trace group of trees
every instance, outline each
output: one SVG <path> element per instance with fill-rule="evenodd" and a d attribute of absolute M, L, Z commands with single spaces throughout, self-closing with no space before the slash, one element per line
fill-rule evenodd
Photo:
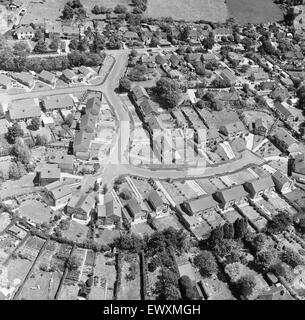
<path fill-rule="evenodd" d="M 196 256 L 194 258 L 194 265 L 199 268 L 201 275 L 205 277 L 208 277 L 218 272 L 218 268 L 216 260 L 213 254 L 209 251 L 206 250 L 201 252 Z"/>
<path fill-rule="evenodd" d="M 67 2 L 64 7 L 61 18 L 64 20 L 71 20 L 75 17 L 73 16 L 77 16 L 78 19 L 84 19 L 86 16 L 86 11 L 80 0 L 73 0 Z"/>
<path fill-rule="evenodd" d="M 272 220 L 268 221 L 267 227 L 267 231 L 271 233 L 272 234 L 279 234 L 286 230 L 287 230 L 287 228 L 293 224 L 293 221 L 289 214 L 283 211 L 280 211 L 275 217 L 274 216 Z"/>
<path fill-rule="evenodd" d="M 157 81 L 155 90 L 157 95 L 160 100 L 161 104 L 166 108 L 170 109 L 174 108 L 178 106 L 181 99 L 181 91 L 177 82 L 174 80 L 167 78 L 161 78 L 161 79 Z"/>

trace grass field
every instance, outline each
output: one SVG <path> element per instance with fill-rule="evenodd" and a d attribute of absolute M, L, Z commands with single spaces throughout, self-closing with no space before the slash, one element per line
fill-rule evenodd
<path fill-rule="evenodd" d="M 274 21 L 278 21 L 282 20 L 283 16 L 281 11 L 279 7 L 271 0 L 227 0 L 228 11 L 230 16 L 234 17 L 238 22 L 243 23 L 265 23 Z"/>
<path fill-rule="evenodd" d="M 155 18 L 162 17 L 167 17 L 171 16 L 174 20 L 189 20 L 187 21 L 203 20 L 215 22 L 223 22 L 227 19 L 228 13 L 226 5 L 224 0 L 166 0 L 168 1 L 160 0 L 149 0 L 147 10 L 146 12 L 147 16 Z"/>

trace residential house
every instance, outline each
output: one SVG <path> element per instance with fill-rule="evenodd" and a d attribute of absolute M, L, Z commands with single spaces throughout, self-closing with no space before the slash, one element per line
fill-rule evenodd
<path fill-rule="evenodd" d="M 139 41 L 140 39 L 139 35 L 135 32 L 131 31 L 128 31 L 124 33 L 123 37 L 124 41 Z"/>
<path fill-rule="evenodd" d="M 47 83 L 47 84 L 54 85 L 56 81 L 56 77 L 55 74 L 52 73 L 48 71 L 44 70 L 38 75 L 39 80 L 40 80 Z"/>
<path fill-rule="evenodd" d="M 280 86 L 276 86 L 271 94 L 271 97 L 274 99 L 281 101 L 283 101 L 289 98 L 290 95 L 288 89 L 286 87 Z"/>
<path fill-rule="evenodd" d="M 149 99 L 142 99 L 140 103 L 139 104 L 140 109 L 144 117 L 148 117 L 152 115 L 157 115 L 158 113 L 157 106 Z"/>
<path fill-rule="evenodd" d="M 64 81 L 68 83 L 76 83 L 78 78 L 78 76 L 74 73 L 75 72 L 69 69 L 66 69 L 62 72 L 61 79 Z"/>
<path fill-rule="evenodd" d="M 145 88 L 141 86 L 134 86 L 131 91 L 132 91 L 132 95 L 136 103 L 139 105 L 143 99 L 150 99 L 150 98 Z"/>
<path fill-rule="evenodd" d="M 96 74 L 96 73 L 91 67 L 81 66 L 78 70 L 81 75 L 82 79 L 86 81 L 88 80 Z"/>
<path fill-rule="evenodd" d="M 72 174 L 73 172 L 74 167 L 75 157 L 74 155 L 69 155 L 67 154 L 63 155 L 58 153 L 54 153 L 49 157 L 48 162 L 52 164 L 57 164 L 61 171 L 64 172 Z"/>
<path fill-rule="evenodd" d="M 88 160 L 90 156 L 90 149 L 91 143 L 94 137 L 95 136 L 91 133 L 85 132 L 83 129 L 75 134 L 73 146 L 73 151 L 77 158 Z"/>
<path fill-rule="evenodd" d="M 194 215 L 203 213 L 207 213 L 213 211 L 218 208 L 218 202 L 214 200 L 214 198 L 210 195 L 204 195 L 204 196 L 194 199 L 183 202 L 181 206 L 184 211 L 189 215 Z"/>
<path fill-rule="evenodd" d="M 75 105 L 74 104 L 73 98 L 69 95 L 56 95 L 54 96 L 49 96 L 43 99 L 42 101 L 42 105 L 43 109 L 47 112 L 51 112 L 54 110 L 68 109 L 72 109 Z"/>
<path fill-rule="evenodd" d="M 231 138 L 236 136 L 242 134 L 246 133 L 246 129 L 244 125 L 241 121 L 237 121 L 221 126 L 219 129 L 219 131 L 225 135 Z"/>
<path fill-rule="evenodd" d="M 237 80 L 235 75 L 232 71 L 227 68 L 226 68 L 222 70 L 221 74 L 220 74 L 223 79 L 227 81 L 231 85 L 235 85 L 235 84 Z"/>
<path fill-rule="evenodd" d="M 267 121 L 263 118 L 259 118 L 254 121 L 252 129 L 253 129 L 253 133 L 257 135 L 265 136 L 266 135 L 268 130 L 268 126 Z"/>
<path fill-rule="evenodd" d="M 302 153 L 294 156 L 294 159 L 292 160 L 291 171 L 291 176 L 297 181 L 301 183 L 305 183 L 305 158 L 303 153 Z"/>
<path fill-rule="evenodd" d="M 0 87 L 3 89 L 10 89 L 12 85 L 11 79 L 7 76 L 3 74 L 0 74 Z"/>
<path fill-rule="evenodd" d="M 298 146 L 298 142 L 286 129 L 279 127 L 281 128 L 278 128 L 273 137 L 275 145 L 281 150 L 284 152 L 292 153 Z"/>
<path fill-rule="evenodd" d="M 293 186 L 293 181 L 291 180 L 279 170 L 277 170 L 273 175 L 272 173 L 272 178 L 274 182 L 275 186 L 277 192 L 284 194 L 290 192 Z"/>
<path fill-rule="evenodd" d="M 253 199 L 260 198 L 263 194 L 267 194 L 274 190 L 274 183 L 271 177 L 272 176 L 264 176 L 266 177 L 261 177 L 257 179 L 244 183 L 244 187 L 247 192 L 248 192 L 250 197 Z"/>
<path fill-rule="evenodd" d="M 59 181 L 57 181 L 47 185 L 45 186 L 48 196 L 52 203 L 52 205 L 58 208 L 63 207 L 68 203 L 72 196 L 72 192 L 70 186 L 66 185 Z"/>
<path fill-rule="evenodd" d="M 218 205 L 223 209 L 227 209 L 232 206 L 236 204 L 237 205 L 243 203 L 248 195 L 243 186 L 239 185 L 236 185 L 216 192 L 214 195 L 216 199 L 220 204 Z"/>
<path fill-rule="evenodd" d="M 212 145 L 220 142 L 221 138 L 219 133 L 216 127 L 210 127 L 206 132 L 206 142 L 208 145 Z"/>
<path fill-rule="evenodd" d="M 19 29 L 18 27 L 14 33 L 18 40 L 27 40 L 32 39 L 35 35 L 35 30 L 30 26 L 20 26 Z"/>
<path fill-rule="evenodd" d="M 111 194 L 107 194 L 109 195 L 105 195 L 104 204 L 100 205 L 98 205 L 98 217 L 97 224 L 99 228 L 112 228 L 119 223 L 122 219 L 121 207 L 120 206 L 117 201 L 114 200 Z"/>
<path fill-rule="evenodd" d="M 73 220 L 83 224 L 88 224 L 90 220 L 90 215 L 92 210 L 95 206 L 95 199 L 89 194 L 81 194 L 79 195 L 73 195 L 68 204 L 67 205 L 67 213 L 71 215 Z"/>
<path fill-rule="evenodd" d="M 40 118 L 41 114 L 41 111 L 39 106 L 35 102 L 35 100 L 31 99 L 24 99 L 22 100 L 16 100 L 11 103 L 9 107 L 9 115 L 11 120 L 14 121 L 18 121 L 30 119 L 35 118 Z"/>
<path fill-rule="evenodd" d="M 233 33 L 232 29 L 231 28 L 219 27 L 213 30 L 215 41 L 220 41 L 223 36 L 227 37 L 232 35 Z"/>
<path fill-rule="evenodd" d="M 258 82 L 267 81 L 269 78 L 269 74 L 265 72 L 260 70 L 260 71 L 252 73 L 253 80 L 256 82 Z"/>
<path fill-rule="evenodd" d="M 88 99 L 86 103 L 86 114 L 89 113 L 93 115 L 94 116 L 98 116 L 100 114 L 101 108 L 101 99 L 95 96 L 93 97 Z"/>
<path fill-rule="evenodd" d="M 151 208 L 156 214 L 158 216 L 168 213 L 168 205 L 164 203 L 162 199 L 156 190 L 154 190 L 150 192 L 147 197 L 147 200 Z"/>
<path fill-rule="evenodd" d="M 135 223 L 141 222 L 146 220 L 146 213 L 143 211 L 142 210 L 140 205 L 136 199 L 134 198 L 132 198 L 127 201 L 126 208 L 128 211 L 133 220 L 134 224 Z"/>
<path fill-rule="evenodd" d="M 13 79 L 14 79 L 20 83 L 24 85 L 30 87 L 28 88 L 33 88 L 35 83 L 33 75 L 29 73 L 25 72 L 22 72 L 14 74 L 11 75 Z"/>
<path fill-rule="evenodd" d="M 46 186 L 46 185 L 54 182 L 60 180 L 60 171 L 61 173 L 59 166 L 56 164 L 44 164 L 40 170 L 38 174 L 39 176 L 39 185 L 42 186 Z"/>
<path fill-rule="evenodd" d="M 274 109 L 275 111 L 279 116 L 282 120 L 287 121 L 292 121 L 294 120 L 294 116 L 293 115 L 281 102 L 277 101 L 275 101 L 274 105 Z"/>
<path fill-rule="evenodd" d="M 86 114 L 82 116 L 80 124 L 80 130 L 90 133 L 94 133 L 97 123 L 98 118 L 92 114 L 90 113 L 86 113 Z"/>

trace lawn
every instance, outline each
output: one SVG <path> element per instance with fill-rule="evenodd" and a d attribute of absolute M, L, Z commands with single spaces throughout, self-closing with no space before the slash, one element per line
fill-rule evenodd
<path fill-rule="evenodd" d="M 28 218 L 35 223 L 39 223 L 48 222 L 51 216 L 51 212 L 50 208 L 45 206 L 45 204 L 35 200 L 27 200 L 20 205 L 20 211 L 21 215 L 26 217 Z"/>
<path fill-rule="evenodd" d="M 160 0 L 149 0 L 146 15 L 150 17 L 156 18 L 163 17 L 167 17 L 171 16 L 175 20 L 185 20 L 190 21 L 203 20 L 215 22 L 224 22 L 228 17 L 228 13 L 226 5 L 224 0 L 166 0 L 168 1 Z"/>
<path fill-rule="evenodd" d="M 169 227 L 169 226 L 172 227 L 177 230 L 184 229 L 184 228 L 181 224 L 178 219 L 174 214 L 170 214 L 163 217 L 157 218 L 155 220 L 155 224 L 158 230 L 161 231 Z"/>
<path fill-rule="evenodd" d="M 227 0 L 228 11 L 230 16 L 234 17 L 239 23 L 265 23 L 270 22 L 279 21 L 283 19 L 283 15 L 279 7 L 271 0 Z"/>
<path fill-rule="evenodd" d="M 0 213 L 0 232 L 2 232 L 10 223 L 11 222 L 9 213 L 5 212 L 1 212 L 3 213 Z"/>
<path fill-rule="evenodd" d="M 71 240 L 76 241 L 82 242 L 83 241 L 87 238 L 88 228 L 87 226 L 80 224 L 74 221 L 71 221 L 70 225 L 68 230 L 63 230 L 62 232 L 63 236 Z"/>

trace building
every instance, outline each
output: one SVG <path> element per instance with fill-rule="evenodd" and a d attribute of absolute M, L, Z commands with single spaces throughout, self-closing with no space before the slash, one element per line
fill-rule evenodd
<path fill-rule="evenodd" d="M 14 79 L 20 83 L 30 88 L 32 88 L 34 87 L 35 81 L 33 75 L 29 73 L 25 72 L 21 72 L 19 73 L 13 74 L 11 75 L 13 79 Z"/>
<path fill-rule="evenodd" d="M 292 121 L 294 120 L 294 116 L 293 115 L 281 102 L 277 101 L 275 101 L 274 105 L 274 109 L 275 111 L 279 116 L 282 120 L 287 121 Z"/>
<path fill-rule="evenodd" d="M 52 205 L 58 208 L 63 207 L 68 203 L 72 196 L 72 192 L 70 186 L 66 185 L 59 181 L 57 181 L 47 185 L 45 186 L 48 196 L 52 203 Z"/>
<path fill-rule="evenodd" d="M 168 213 L 168 205 L 165 204 L 160 196 L 156 190 L 154 190 L 149 193 L 147 197 L 147 200 L 151 208 L 156 214 L 157 216 L 162 215 Z"/>
<path fill-rule="evenodd" d="M 141 207 L 137 200 L 134 198 L 132 198 L 127 201 L 126 208 L 128 212 L 132 218 L 133 219 L 133 223 L 136 223 L 146 221 L 146 213 L 142 211 Z"/>
<path fill-rule="evenodd" d="M 52 164 L 57 164 L 61 171 L 64 172 L 72 174 L 74 170 L 73 171 L 74 168 L 75 156 L 66 154 L 65 155 L 54 153 L 49 157 L 48 162 Z"/>
<path fill-rule="evenodd" d="M 298 146 L 298 142 L 288 131 L 283 128 L 279 127 L 281 128 L 278 128 L 273 137 L 274 141 L 274 143 L 281 151 L 290 153 L 294 151 Z"/>
<path fill-rule="evenodd" d="M 194 199 L 183 202 L 181 206 L 184 211 L 189 215 L 195 215 L 201 213 L 209 212 L 214 210 L 218 208 L 218 202 L 214 200 L 214 198 L 210 195 L 204 195 L 204 196 Z"/>
<path fill-rule="evenodd" d="M 0 74 L 0 87 L 3 89 L 10 89 L 12 85 L 11 79 L 7 76 L 3 74 Z"/>
<path fill-rule="evenodd" d="M 291 176 L 297 181 L 303 183 L 305 183 L 305 158 L 303 153 L 301 154 L 297 154 L 294 158 L 292 162 L 291 171 Z"/>
<path fill-rule="evenodd" d="M 97 123 L 98 117 L 90 113 L 86 113 L 86 114 L 82 116 L 80 124 L 80 130 L 89 133 L 94 133 Z"/>
<path fill-rule="evenodd" d="M 21 100 L 16 100 L 12 102 L 9 106 L 9 115 L 11 120 L 14 121 L 18 121 L 30 119 L 35 118 L 40 118 L 41 114 L 41 111 L 39 106 L 35 101 L 34 99 L 25 99 Z"/>
<path fill-rule="evenodd" d="M 14 33 L 18 40 L 27 40 L 32 39 L 35 35 L 35 30 L 30 26 L 20 26 Z"/>
<path fill-rule="evenodd" d="M 80 223 L 85 224 L 89 223 L 91 217 L 90 216 L 92 210 L 95 206 L 95 200 L 91 195 L 83 194 L 81 195 L 73 195 L 68 204 L 67 205 L 67 213 L 71 215 L 73 220 L 74 220 Z"/>
<path fill-rule="evenodd" d="M 87 81 L 88 80 L 97 73 L 90 67 L 82 66 L 81 65 L 78 70 L 83 80 Z"/>
<path fill-rule="evenodd" d="M 75 72 L 69 69 L 66 69 L 62 72 L 61 79 L 64 81 L 68 83 L 76 83 L 78 79 L 78 76 L 74 73 Z"/>
<path fill-rule="evenodd" d="M 260 197 L 264 194 L 267 194 L 274 190 L 274 183 L 271 177 L 272 176 L 264 176 L 266 177 L 261 177 L 252 181 L 251 181 L 244 183 L 244 187 L 245 189 L 249 194 L 250 198 L 255 199 Z"/>
<path fill-rule="evenodd" d="M 57 95 L 53 96 L 49 96 L 43 99 L 42 101 L 42 105 L 43 109 L 47 112 L 51 112 L 54 110 L 66 109 L 70 109 L 74 108 L 75 105 L 73 100 L 71 96 L 69 95 Z"/>
<path fill-rule="evenodd" d="M 213 29 L 213 33 L 214 35 L 215 41 L 220 41 L 223 36 L 227 37 L 232 35 L 233 33 L 231 28 L 220 27 Z"/>
<path fill-rule="evenodd" d="M 56 181 L 60 180 L 60 169 L 57 164 L 44 164 L 40 170 L 39 175 L 39 185 L 44 186 L 45 186 Z"/>
<path fill-rule="evenodd" d="M 265 119 L 259 118 L 258 119 L 257 118 L 253 124 L 253 128 L 252 126 L 253 132 L 254 134 L 264 136 L 267 134 L 268 128 L 267 121 Z"/>
<path fill-rule="evenodd" d="M 54 85 L 56 82 L 56 78 L 55 74 L 52 73 L 48 71 L 44 70 L 43 71 L 42 70 L 38 76 L 39 80 L 40 80 L 47 83 L 47 84 Z"/>
<path fill-rule="evenodd" d="M 118 224 L 121 222 L 122 218 L 121 208 L 119 204 L 113 198 L 111 194 L 107 194 L 109 195 L 105 195 L 104 204 L 100 205 L 98 205 L 98 216 L 97 223 L 98 227 L 103 228 L 113 228 Z"/>
<path fill-rule="evenodd" d="M 139 105 L 144 99 L 148 99 L 149 100 L 150 98 L 145 88 L 141 86 L 134 86 L 131 91 L 132 91 L 132 95 L 136 103 Z"/>
<path fill-rule="evenodd" d="M 81 130 L 75 134 L 73 146 L 73 150 L 74 154 L 78 158 L 85 160 L 88 160 L 90 156 L 90 150 L 91 143 L 94 137 L 94 135 L 85 131 Z"/>
<path fill-rule="evenodd" d="M 218 191 L 214 194 L 216 199 L 220 203 L 219 206 L 223 209 L 227 209 L 232 206 L 236 204 L 237 205 L 244 202 L 248 194 L 247 193 L 243 187 L 244 186 L 238 185 L 236 185 L 231 187 Z"/>
<path fill-rule="evenodd" d="M 271 94 L 271 97 L 274 99 L 281 101 L 283 101 L 289 98 L 290 95 L 288 89 L 286 87 L 280 86 L 276 86 Z"/>
<path fill-rule="evenodd" d="M 260 82 L 269 80 L 269 74 L 263 71 L 259 70 L 258 72 L 253 72 L 252 75 L 254 81 L 256 82 Z"/>
<path fill-rule="evenodd" d="M 234 137 L 238 135 L 246 133 L 246 129 L 244 125 L 241 121 L 238 121 L 234 122 L 221 126 L 219 129 L 220 132 L 229 137 Z"/>
<path fill-rule="evenodd" d="M 86 105 L 86 113 L 90 113 L 95 116 L 98 116 L 100 114 L 101 108 L 101 103 L 102 103 L 101 99 L 96 96 L 93 97 L 87 100 Z"/>
<path fill-rule="evenodd" d="M 265 291 L 260 294 L 257 299 L 258 300 L 278 300 L 276 301 L 285 300 L 294 300 L 293 298 L 287 290 L 281 284 L 280 286 L 276 286 L 270 287 L 268 291 Z"/>
<path fill-rule="evenodd" d="M 232 71 L 227 68 L 223 69 L 221 73 L 221 77 L 225 80 L 231 85 L 235 85 L 235 84 L 237 80 L 235 75 Z"/>
<path fill-rule="evenodd" d="M 276 191 L 283 194 L 290 192 L 293 186 L 293 181 L 291 180 L 279 170 L 277 170 L 273 175 L 272 173 L 272 177 L 275 187 Z"/>
<path fill-rule="evenodd" d="M 141 112 L 142 113 L 144 117 L 149 117 L 151 115 L 157 115 L 158 113 L 158 111 L 156 105 L 149 99 L 141 99 L 139 105 Z"/>

